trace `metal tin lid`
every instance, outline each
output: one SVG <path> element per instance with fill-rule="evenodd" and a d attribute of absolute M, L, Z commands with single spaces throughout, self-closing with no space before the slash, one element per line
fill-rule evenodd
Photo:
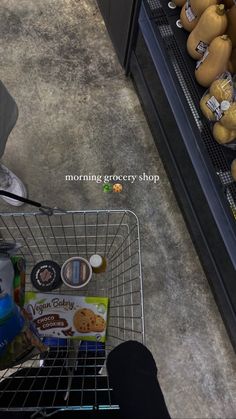
<path fill-rule="evenodd" d="M 39 290 L 44 292 L 51 291 L 59 287 L 62 283 L 61 276 L 60 271 L 61 273 L 61 269 L 60 267 L 56 262 L 48 260 L 45 260 L 40 262 L 36 264 L 31 273 L 31 281 L 34 287 Z"/>

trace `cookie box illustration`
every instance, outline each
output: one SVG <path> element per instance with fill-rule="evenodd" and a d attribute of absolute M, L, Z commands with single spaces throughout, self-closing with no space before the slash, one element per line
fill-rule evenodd
<path fill-rule="evenodd" d="M 45 337 L 72 338 L 89 341 L 96 341 L 105 342 L 106 337 L 108 302 L 108 298 L 98 297 L 86 297 L 47 293 L 26 292 L 25 297 L 25 308 L 34 322 L 40 335 Z"/>

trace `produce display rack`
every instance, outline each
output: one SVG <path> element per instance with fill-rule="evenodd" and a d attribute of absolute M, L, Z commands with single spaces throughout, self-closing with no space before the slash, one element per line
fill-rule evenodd
<path fill-rule="evenodd" d="M 230 167 L 232 161 L 236 156 L 236 152 L 217 143 L 213 138 L 211 125 L 202 114 L 200 108 L 200 100 L 206 89 L 199 86 L 195 79 L 194 72 L 196 62 L 187 54 L 186 45 L 188 34 L 184 29 L 179 27 L 180 8 L 170 9 L 167 2 L 163 0 L 144 0 L 141 5 L 129 70 L 151 129 L 155 142 L 168 174 L 191 235 L 217 302 L 234 347 L 236 347 L 236 242 L 236 184 L 231 176 Z"/>
<path fill-rule="evenodd" d="M 161 28 L 162 35 L 165 40 L 166 49 L 174 66 L 177 77 L 182 88 L 189 106 L 195 119 L 196 124 L 199 130 L 201 138 L 207 150 L 209 156 L 218 176 L 224 190 L 234 216 L 236 219 L 236 184 L 233 180 L 230 173 L 230 166 L 234 158 L 236 158 L 236 150 L 228 148 L 217 143 L 212 136 L 212 127 L 210 122 L 206 120 L 201 111 L 199 106 L 201 98 L 206 90 L 196 82 L 194 75 L 196 65 L 196 61 L 189 56 L 186 48 L 187 40 L 189 33 L 182 28 L 178 26 L 180 19 L 180 8 L 171 9 L 164 0 L 156 1 L 150 0 L 148 3 L 150 8 L 150 12 L 156 20 L 157 25 Z M 156 7 L 157 3 L 162 7 Z M 230 193 L 227 193 L 228 187 Z"/>

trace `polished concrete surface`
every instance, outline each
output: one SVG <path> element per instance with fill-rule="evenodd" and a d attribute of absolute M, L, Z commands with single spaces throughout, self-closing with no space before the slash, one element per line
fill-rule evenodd
<path fill-rule="evenodd" d="M 114 208 L 127 208 L 136 212 L 140 219 L 141 228 L 147 346 L 152 350 L 159 368 L 159 378 L 172 418 L 236 418 L 236 405 L 235 356 L 216 305 L 185 225 L 151 135 L 131 81 L 125 77 L 117 60 L 94 0 L 0 0 L 0 52 L 1 58 L 0 77 L 16 100 L 20 111 L 18 122 L 9 138 L 3 162 L 23 179 L 27 186 L 30 197 L 48 205 L 71 209 Z M 160 181 L 155 185 L 150 182 L 125 183 L 122 194 L 104 194 L 101 185 L 92 182 L 65 182 L 65 174 L 141 174 L 160 175 Z M 0 210 L 10 210 L 14 209 L 1 201 Z"/>

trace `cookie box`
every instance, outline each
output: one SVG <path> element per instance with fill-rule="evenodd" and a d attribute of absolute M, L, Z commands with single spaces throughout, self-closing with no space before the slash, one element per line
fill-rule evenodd
<path fill-rule="evenodd" d="M 25 297 L 25 308 L 34 322 L 40 335 L 45 337 L 72 338 L 89 341 L 96 341 L 105 342 L 106 335 L 108 304 L 108 298 L 98 297 L 86 297 L 47 293 L 26 292 Z"/>

